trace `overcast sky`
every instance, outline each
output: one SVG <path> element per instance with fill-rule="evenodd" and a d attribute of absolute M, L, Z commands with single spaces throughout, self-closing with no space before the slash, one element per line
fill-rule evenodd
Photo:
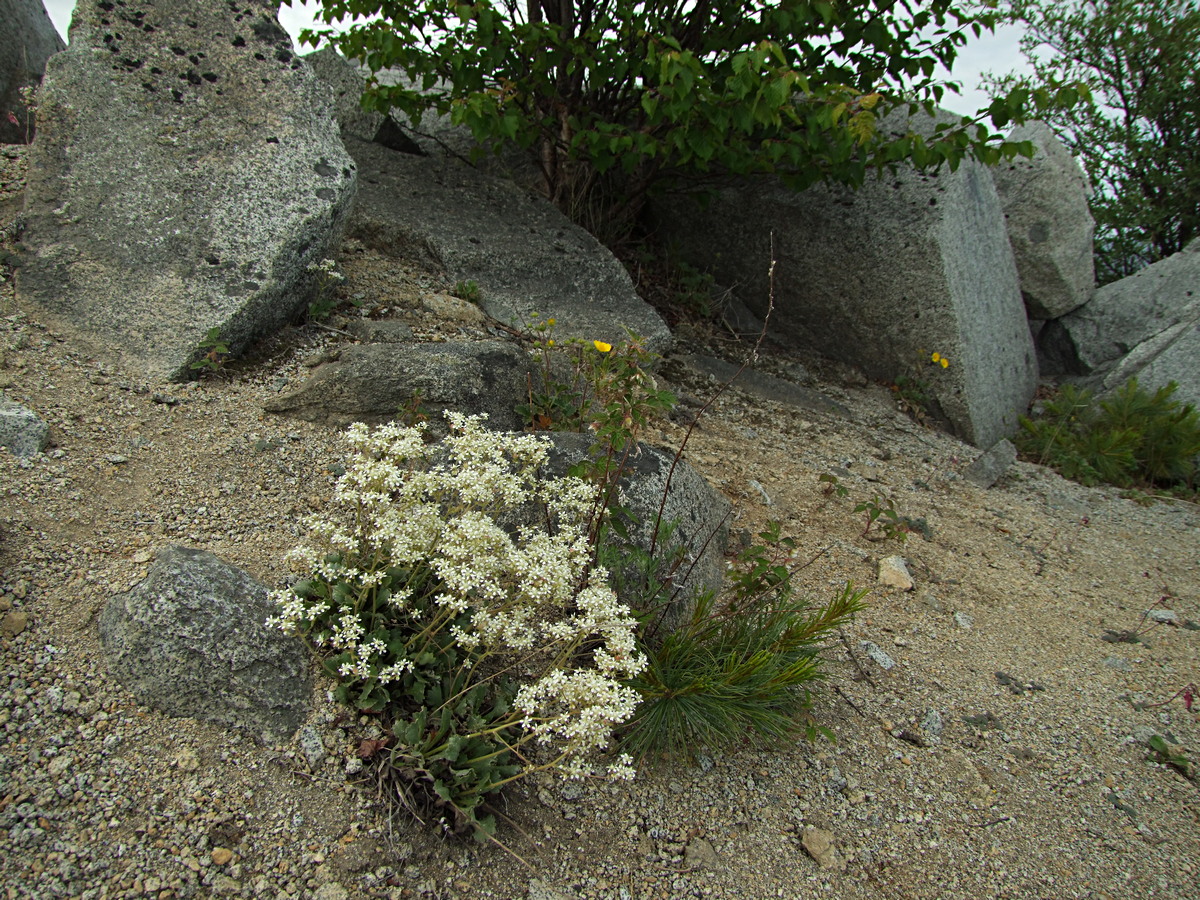
<path fill-rule="evenodd" d="M 978 89 L 981 73 L 989 71 L 1001 74 L 1014 70 L 1026 70 L 1018 48 L 1019 31 L 1010 27 L 997 30 L 996 34 L 974 39 L 960 50 L 954 73 L 955 78 L 963 84 L 963 96 L 947 95 L 942 105 L 958 113 L 970 114 L 988 103 L 987 95 Z M 279 17 L 281 23 L 295 41 L 301 29 L 313 23 L 313 10 L 319 9 L 319 3 L 307 3 L 281 7 Z M 75 0 L 43 0 L 53 22 L 65 39 Z M 311 48 L 304 47 L 301 51 L 308 52 Z"/>

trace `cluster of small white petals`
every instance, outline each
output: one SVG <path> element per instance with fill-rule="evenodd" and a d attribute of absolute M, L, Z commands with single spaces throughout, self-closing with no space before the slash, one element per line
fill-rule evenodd
<path fill-rule="evenodd" d="M 327 258 L 318 263 L 310 263 L 306 268 L 307 271 L 321 275 L 334 281 L 341 282 L 345 280 L 345 276 L 336 270 L 336 262 L 332 259 Z"/>
<path fill-rule="evenodd" d="M 584 669 L 568 672 L 555 670 L 519 690 L 513 705 L 524 714 L 523 726 L 537 736 L 540 742 L 558 744 L 573 756 L 585 755 L 592 751 L 606 747 L 613 727 L 631 717 L 641 699 L 638 692 L 594 670 Z"/>
<path fill-rule="evenodd" d="M 468 650 L 473 649 L 481 644 L 481 638 L 475 630 L 467 631 L 456 625 L 450 626 L 450 633 L 456 643 Z"/>
<path fill-rule="evenodd" d="M 373 429 L 358 423 L 346 433 L 352 453 L 328 509 L 306 520 L 319 548 L 301 548 L 293 554 L 300 568 L 327 585 L 344 585 L 349 595 L 334 602 L 304 599 L 285 589 L 272 595 L 281 612 L 270 622 L 290 632 L 308 631 L 315 641 L 350 654 L 340 671 L 343 676 L 394 682 L 414 669 L 410 659 L 396 659 L 382 640 L 364 638 L 373 614 L 393 615 L 431 606 L 450 616 L 449 633 L 464 650 L 520 653 L 525 658 L 571 660 L 572 669 L 554 671 L 519 689 L 516 702 L 527 729 L 542 743 L 555 745 L 566 772 L 585 772 L 585 755 L 607 745 L 613 727 L 631 717 L 640 696 L 619 682 L 641 671 L 646 660 L 636 652 L 636 621 L 608 585 L 608 572 L 591 566 L 592 557 L 586 525 L 596 509 L 597 487 L 578 478 L 545 478 L 548 443 L 539 436 L 502 434 L 486 430 L 480 418 L 447 413 L 452 432 L 439 446 L 426 442 L 424 422 L 413 428 L 393 424 Z M 393 567 L 425 573 L 425 607 L 414 607 L 414 590 L 393 582 L 386 606 L 377 609 L 368 602 Z M 536 508 L 545 519 L 540 526 L 501 527 L 499 516 Z M 587 659 L 573 659 L 571 647 L 594 643 Z M 631 777 L 627 761 L 605 777 Z"/>
<path fill-rule="evenodd" d="M 371 639 L 358 645 L 357 652 L 360 657 L 369 660 L 377 656 L 380 656 L 387 652 L 387 648 L 385 644 L 377 638 L 371 638 Z"/>
<path fill-rule="evenodd" d="M 628 754 L 620 754 L 616 763 L 608 765 L 606 775 L 613 780 L 617 780 L 632 781 L 636 776 L 636 771 L 632 764 L 632 757 Z"/>
<path fill-rule="evenodd" d="M 600 778 L 608 780 L 631 781 L 636 777 L 636 771 L 632 764 L 632 758 L 627 754 L 620 754 L 616 762 L 603 767 L 592 765 L 586 761 L 577 757 L 572 758 L 561 766 L 562 776 L 572 780 L 578 780 L 586 778 Z"/>
<path fill-rule="evenodd" d="M 366 678 L 370 677 L 370 667 L 368 661 L 362 659 L 358 659 L 352 662 L 344 662 L 338 668 L 338 674 L 344 678 Z"/>
<path fill-rule="evenodd" d="M 412 661 L 408 659 L 403 659 L 383 668 L 378 672 L 377 677 L 380 683 L 384 685 L 399 680 L 403 677 L 404 673 L 412 671 L 414 667 Z"/>
<path fill-rule="evenodd" d="M 358 640 L 365 630 L 358 615 L 352 612 L 347 612 L 339 617 L 334 628 L 333 637 L 334 646 L 341 648 L 351 648 L 356 646 Z"/>
<path fill-rule="evenodd" d="M 268 601 L 279 609 L 279 615 L 268 619 L 266 623 L 267 627 L 277 627 L 289 634 L 296 634 L 302 627 L 310 624 L 329 607 L 325 601 L 310 601 L 299 596 L 291 589 L 272 591 L 268 597 Z"/>

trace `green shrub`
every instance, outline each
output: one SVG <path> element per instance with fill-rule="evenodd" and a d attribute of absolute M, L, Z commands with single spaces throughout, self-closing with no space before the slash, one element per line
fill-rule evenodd
<path fill-rule="evenodd" d="M 865 592 L 847 584 L 828 605 L 813 605 L 794 596 L 790 563 L 795 541 L 780 537 L 778 522 L 759 535 L 762 542 L 741 553 L 733 571 L 731 590 L 718 601 L 711 593 L 699 596 L 691 613 L 677 629 L 653 638 L 654 616 L 642 617 L 641 646 L 648 663 L 630 682 L 642 698 L 621 740 L 620 747 L 638 759 L 662 753 L 693 755 L 698 747 L 722 748 L 747 740 L 767 743 L 787 741 L 803 729 L 801 716 L 810 698 L 803 686 L 822 676 L 817 651 L 824 640 L 862 608 Z"/>
<path fill-rule="evenodd" d="M 1066 477 L 1091 485 L 1103 482 L 1126 488 L 1182 488 L 1192 492 L 1196 491 L 1197 457 L 1200 453 L 1200 418 L 1191 404 L 1181 404 L 1172 397 L 1178 386 L 1175 381 L 1150 393 L 1139 387 L 1134 378 L 1108 398 L 1096 403 L 1092 393 L 1066 384 L 1055 398 L 1046 401 L 1037 419 L 1022 417 L 1016 441 L 1019 449 L 1029 460 L 1055 468 Z"/>
<path fill-rule="evenodd" d="M 473 280 L 459 280 L 456 284 L 452 295 L 475 304 L 480 304 L 482 297 L 481 290 L 477 282 Z"/>
<path fill-rule="evenodd" d="M 861 185 L 868 171 L 911 159 L 917 166 L 955 165 L 971 155 L 992 163 L 1032 146 L 1003 142 L 982 123 L 989 115 L 998 129 L 1036 102 L 1037 110 L 1076 101 L 1074 88 L 1019 90 L 926 141 L 917 135 L 885 135 L 875 126 L 880 111 L 911 104 L 932 110 L 945 91 L 934 76 L 939 63 L 949 69 L 968 33 L 993 28 L 994 16 L 986 10 L 952 0 L 897 5 L 893 0 L 808 0 L 780 3 L 763 0 L 718 0 L 700 4 L 607 0 L 460 3 L 456 0 L 393 3 L 382 0 L 322 0 L 324 23 L 353 22 L 345 31 L 305 32 L 301 39 L 315 46 L 324 38 L 372 72 L 364 105 L 383 113 L 397 108 L 420 126 L 421 115 L 433 112 L 470 128 L 482 145 L 495 150 L 514 143 L 530 151 L 540 168 L 546 194 L 578 222 L 616 237 L 634 223 L 648 191 L 664 178 L 695 180 L 716 173 L 776 173 L 799 189 L 825 179 Z M 385 69 L 402 72 L 412 83 L 384 84 L 375 75 Z"/>

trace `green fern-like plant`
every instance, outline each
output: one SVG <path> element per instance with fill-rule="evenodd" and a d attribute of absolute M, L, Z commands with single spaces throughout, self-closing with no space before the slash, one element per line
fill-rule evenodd
<path fill-rule="evenodd" d="M 1105 422 L 1114 428 L 1128 429 L 1141 437 L 1134 451 L 1138 474 L 1147 481 L 1158 485 L 1192 484 L 1196 473 L 1196 458 L 1200 453 L 1200 416 L 1191 404 L 1180 404 L 1173 396 L 1179 386 L 1174 382 L 1159 388 L 1152 394 L 1138 388 L 1136 380 L 1131 380 L 1102 405 Z"/>
<path fill-rule="evenodd" d="M 1194 492 L 1200 448 L 1200 416 L 1191 404 L 1182 404 L 1173 397 L 1178 387 L 1174 381 L 1149 393 L 1132 379 L 1110 397 L 1097 403 L 1092 393 L 1067 384 L 1056 397 L 1046 402 L 1038 419 L 1023 417 L 1016 444 L 1027 459 L 1055 468 L 1066 477 L 1088 485 L 1108 483 L 1121 487 L 1183 488 Z"/>
<path fill-rule="evenodd" d="M 861 610 L 866 592 L 848 584 L 826 605 L 813 605 L 793 595 L 789 563 L 794 541 L 780 537 L 777 523 L 758 536 L 763 542 L 741 553 L 729 593 L 719 602 L 711 593 L 698 597 L 688 620 L 660 639 L 643 643 L 649 665 L 629 683 L 642 695 L 642 701 L 621 743 L 621 749 L 640 759 L 654 753 L 691 754 L 700 746 L 723 747 L 745 737 L 766 744 L 784 741 L 803 730 L 802 714 L 809 698 L 804 686 L 822 676 L 818 651 L 825 638 Z"/>

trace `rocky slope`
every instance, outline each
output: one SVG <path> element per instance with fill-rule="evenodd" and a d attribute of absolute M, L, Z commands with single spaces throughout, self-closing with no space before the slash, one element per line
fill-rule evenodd
<path fill-rule="evenodd" d="M 519 898 L 1061 898 L 1185 898 L 1200 891 L 1200 793 L 1195 782 L 1155 760 L 1144 742 L 1157 732 L 1194 760 L 1200 755 L 1200 720 L 1172 695 L 1200 675 L 1200 510 L 1186 502 L 1139 505 L 1111 490 L 1086 489 L 1022 462 L 989 491 L 960 477 L 978 451 L 902 416 L 887 389 L 775 350 L 759 361 L 764 371 L 809 384 L 845 412 L 767 401 L 735 389 L 721 398 L 693 434 L 686 457 L 738 505 L 733 530 L 752 533 L 773 518 L 800 543 L 797 579 L 811 597 L 824 599 L 847 580 L 872 588 L 870 608 L 825 651 L 829 679 L 815 690 L 813 716 L 837 738 L 772 748 L 697 749 L 696 762 L 651 761 L 632 786 L 538 781 L 509 792 L 501 802 L 503 848 L 448 840 L 411 821 L 387 821 L 354 754 L 360 726 L 319 692 L 313 724 L 324 745 L 263 747 L 244 735 L 144 708 L 105 673 L 95 618 L 109 597 L 142 579 L 156 548 L 175 543 L 206 549 L 273 585 L 287 578 L 285 554 L 302 537 L 298 518 L 326 502 L 343 452 L 336 433 L 262 412 L 264 403 L 307 376 L 306 363 L 333 353 L 350 338 L 318 327 L 288 332 L 259 355 L 194 384 L 165 386 L 94 362 L 14 305 L 8 283 L 0 285 L 0 385 L 51 425 L 52 447 L 28 461 L 0 453 L 0 696 L 0 883 L 10 897 Z M 455 313 L 437 276 L 349 245 L 343 252 L 347 296 L 359 295 L 374 316 L 403 319 L 423 341 L 487 334 L 489 325 Z M 854 504 L 877 498 L 927 527 L 902 543 L 866 534 Z M 680 358 L 663 367 L 681 392 L 702 399 L 716 386 Z M 906 591 L 877 583 L 880 559 L 905 556 L 916 586 Z M 734 356 L 745 351 L 709 333 L 680 333 L 681 350 Z M 20 151 L 1 161 L 0 185 L 19 184 Z M 684 428 L 664 420 L 650 437 L 676 447 Z M 849 495 L 825 495 L 819 476 L 834 473 Z M 1108 643 L 1106 633 L 1141 629 L 1140 643 Z M 1175 614 L 1157 626 L 1142 617 L 1151 608 Z"/>

